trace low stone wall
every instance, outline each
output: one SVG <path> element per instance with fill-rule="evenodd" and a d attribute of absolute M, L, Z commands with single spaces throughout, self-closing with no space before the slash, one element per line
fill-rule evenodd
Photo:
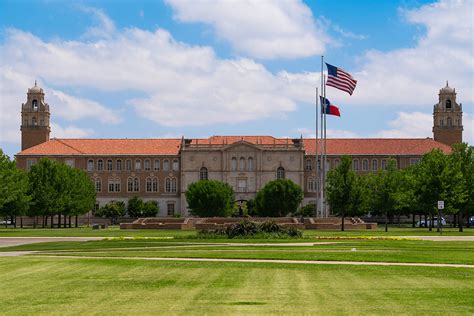
<path fill-rule="evenodd" d="M 332 230 L 341 230 L 341 219 L 336 217 L 330 217 L 326 218 L 304 218 L 304 225 L 306 229 Z M 346 218 L 344 221 L 344 229 L 351 230 L 372 230 L 377 229 L 377 223 L 367 223 L 356 217 L 357 218 Z"/>
<path fill-rule="evenodd" d="M 187 230 L 194 229 L 194 218 L 140 218 L 131 223 L 120 223 L 120 229 L 158 229 L 181 230 Z"/>

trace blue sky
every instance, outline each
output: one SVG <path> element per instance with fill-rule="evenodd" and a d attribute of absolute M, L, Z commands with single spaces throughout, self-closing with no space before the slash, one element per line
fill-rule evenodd
<path fill-rule="evenodd" d="M 353 97 L 329 87 L 327 97 L 340 107 L 342 118 L 328 117 L 328 136 L 333 137 L 431 137 L 431 111 L 439 90 L 448 80 L 458 93 L 458 100 L 464 107 L 464 140 L 473 143 L 474 68 L 472 2 L 452 0 L 436 1 L 247 1 L 74 1 L 0 1 L 0 147 L 11 156 L 20 150 L 20 107 L 35 79 L 44 90 L 51 109 L 52 137 L 93 138 L 206 137 L 212 135 L 270 135 L 282 137 L 314 136 L 314 87 L 319 86 L 321 54 L 329 62 L 350 72 L 359 81 Z"/>

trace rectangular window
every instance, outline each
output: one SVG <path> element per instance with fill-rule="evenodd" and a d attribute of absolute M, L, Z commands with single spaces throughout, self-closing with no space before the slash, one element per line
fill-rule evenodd
<path fill-rule="evenodd" d="M 75 163 L 74 159 L 66 159 L 65 162 L 66 165 L 70 167 L 74 167 Z"/>
<path fill-rule="evenodd" d="M 179 169 L 179 161 L 177 160 L 173 160 L 173 164 L 172 167 L 173 171 L 178 171 Z"/>
<path fill-rule="evenodd" d="M 160 170 L 160 161 L 159 159 L 155 159 L 154 162 L 154 170 L 156 171 Z"/>
<path fill-rule="evenodd" d="M 237 191 L 240 192 L 246 192 L 247 186 L 247 180 L 245 179 L 240 179 L 239 181 L 238 179 L 237 187 Z"/>
<path fill-rule="evenodd" d="M 94 169 L 94 161 L 91 159 L 89 159 L 87 163 L 87 170 L 89 171 L 93 171 Z"/>
<path fill-rule="evenodd" d="M 116 161 L 116 170 L 118 171 L 122 171 L 122 159 L 121 161 L 120 159 Z"/>
<path fill-rule="evenodd" d="M 119 182 L 115 182 L 115 192 L 120 192 L 121 190 L 121 183 Z"/>
<path fill-rule="evenodd" d="M 144 169 L 148 171 L 151 170 L 150 160 L 146 159 L 145 161 L 144 159 Z"/>
<path fill-rule="evenodd" d="M 167 206 L 167 215 L 170 216 L 174 216 L 175 210 L 175 204 L 173 203 L 168 203 Z"/>
<path fill-rule="evenodd" d="M 114 186 L 114 182 L 110 181 L 109 182 L 108 187 L 108 191 L 110 192 L 114 192 L 114 188 L 115 188 Z"/>
<path fill-rule="evenodd" d="M 108 161 L 107 159 L 107 169 L 108 171 L 112 171 L 113 169 L 113 162 L 110 158 Z"/>
<path fill-rule="evenodd" d="M 140 169 L 141 171 L 141 160 L 138 160 L 138 158 L 135 162 L 135 170 L 139 171 Z"/>
<path fill-rule="evenodd" d="M 132 167 L 132 161 L 130 160 L 126 160 L 126 169 L 127 171 L 131 171 Z"/>
<path fill-rule="evenodd" d="M 418 164 L 420 159 L 418 158 L 410 158 L 410 165 L 414 165 Z"/>
<path fill-rule="evenodd" d="M 30 170 L 32 166 L 36 164 L 37 160 L 35 159 L 27 159 L 26 163 L 27 165 L 27 170 Z"/>
<path fill-rule="evenodd" d="M 165 171 L 169 171 L 170 166 L 169 164 L 169 160 L 164 160 L 163 163 L 163 170 Z"/>

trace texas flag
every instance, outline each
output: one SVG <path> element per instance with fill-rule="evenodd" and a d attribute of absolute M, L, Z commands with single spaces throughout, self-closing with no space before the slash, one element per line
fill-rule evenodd
<path fill-rule="evenodd" d="M 333 106 L 329 100 L 329 99 L 320 96 L 321 103 L 322 113 L 326 114 L 333 115 L 340 117 L 340 112 L 338 107 L 334 105 Z"/>

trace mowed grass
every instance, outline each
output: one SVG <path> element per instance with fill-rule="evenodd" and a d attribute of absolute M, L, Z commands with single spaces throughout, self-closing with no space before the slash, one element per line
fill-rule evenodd
<path fill-rule="evenodd" d="M 474 311 L 474 269 L 379 266 L 342 266 L 260 263 L 157 262 L 115 259 L 82 259 L 17 257 L 13 258 L 0 258 L 0 292 L 3 302 L 0 306 L 0 315 L 61 315 L 65 314 L 90 315 L 172 315 L 176 314 L 209 315 L 241 314 L 252 315 L 266 314 L 347 315 L 385 314 L 396 315 L 472 315 Z"/>
<path fill-rule="evenodd" d="M 118 226 L 111 226 L 106 229 L 94 230 L 90 227 L 50 229 L 51 228 L 26 228 L 22 229 L 18 228 L 0 228 L 0 237 L 162 237 L 185 238 L 196 238 L 197 232 L 193 230 L 120 230 Z M 304 230 L 304 237 L 309 238 L 343 236 L 435 236 L 440 235 L 435 228 L 430 232 L 427 228 L 395 227 L 390 227 L 388 232 L 385 232 L 383 227 L 379 226 L 377 230 L 347 230 L 343 232 L 337 230 L 333 231 L 317 230 Z M 464 232 L 459 233 L 458 228 L 443 228 L 443 235 L 448 236 L 474 236 L 474 228 L 464 228 Z"/>
<path fill-rule="evenodd" d="M 250 244 L 248 240 L 241 244 L 235 244 L 213 243 L 181 242 L 147 239 L 149 240 L 107 240 L 99 241 L 42 243 L 1 248 L 1 251 L 38 251 L 33 255 L 42 255 L 103 257 L 188 258 L 268 259 L 307 260 L 356 261 L 383 262 L 443 263 L 468 264 L 474 264 L 474 242 L 460 241 L 438 241 L 402 240 L 349 240 L 327 241 L 296 245 L 275 244 L 271 245 L 262 243 Z"/>

